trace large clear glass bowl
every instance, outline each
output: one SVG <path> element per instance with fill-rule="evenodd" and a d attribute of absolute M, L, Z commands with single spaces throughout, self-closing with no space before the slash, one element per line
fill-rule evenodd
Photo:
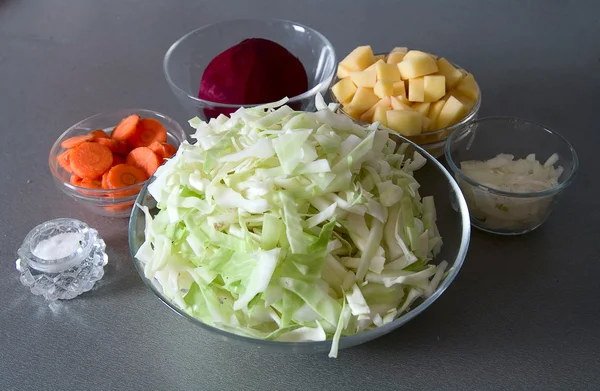
<path fill-rule="evenodd" d="M 542 125 L 518 118 L 502 117 L 489 117 L 476 120 L 454 132 L 448 139 L 445 148 L 445 155 L 447 163 L 454 175 L 466 199 L 470 212 L 472 226 L 488 232 L 505 235 L 518 235 L 532 231 L 540 226 L 547 220 L 564 190 L 572 183 L 579 166 L 577 154 L 569 142 L 558 133 Z M 511 154 L 516 159 L 524 159 L 530 154 L 535 154 L 537 160 L 543 164 L 555 152 L 559 157 L 555 167 L 561 166 L 564 170 L 558 179 L 558 185 L 551 189 L 534 192 L 511 192 L 494 189 L 467 176 L 461 169 L 461 162 L 471 160 L 483 161 L 493 158 L 499 154 Z"/>
<path fill-rule="evenodd" d="M 418 300 L 411 309 L 392 322 L 378 328 L 350 336 L 342 337 L 339 344 L 340 349 L 351 347 L 364 343 L 394 331 L 421 313 L 440 297 L 453 281 L 460 270 L 467 253 L 470 236 L 470 228 L 468 210 L 465 200 L 451 174 L 432 156 L 415 144 L 400 136 L 396 142 L 408 142 L 413 150 L 419 151 L 427 160 L 425 166 L 416 172 L 415 176 L 421 185 L 420 195 L 434 195 L 438 219 L 437 224 L 443 240 L 442 250 L 432 263 L 437 264 L 445 260 L 449 263 L 449 271 L 432 296 L 424 300 Z M 129 246 L 135 266 L 143 281 L 160 300 L 176 313 L 186 318 L 196 325 L 219 336 L 223 340 L 267 350 L 304 353 L 329 351 L 332 341 L 304 342 L 284 342 L 255 339 L 231 333 L 206 324 L 186 312 L 162 293 L 162 288 L 157 281 L 146 278 L 143 264 L 134 257 L 144 240 L 145 217 L 140 208 L 133 208 L 129 224 Z M 138 195 L 137 204 L 147 206 L 153 214 L 157 213 L 156 203 L 147 190 L 147 184 Z"/>
<path fill-rule="evenodd" d="M 289 97 L 288 105 L 297 110 L 313 111 L 316 93 L 325 95 L 333 79 L 336 68 L 336 58 L 333 46 L 321 33 L 309 27 L 291 21 L 266 19 L 235 19 L 204 26 L 185 35 L 172 44 L 166 53 L 163 63 L 164 74 L 171 89 L 183 107 L 190 116 L 197 116 L 204 120 L 215 117 L 220 113 L 228 114 L 238 109 L 241 104 L 226 104 L 208 101 L 198 98 L 201 79 L 205 69 L 214 57 L 247 38 L 262 38 L 271 40 L 283 46 L 301 61 L 306 71 L 308 79 L 308 90 L 300 95 Z M 245 107 L 256 106 L 247 103 Z"/>

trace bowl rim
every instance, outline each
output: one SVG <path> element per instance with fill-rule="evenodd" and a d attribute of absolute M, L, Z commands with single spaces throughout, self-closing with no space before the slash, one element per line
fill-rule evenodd
<path fill-rule="evenodd" d="M 482 91 L 476 79 L 474 80 L 478 90 L 478 96 L 474 106 L 468 114 L 459 122 L 453 125 L 432 131 L 423 132 L 415 136 L 410 136 L 416 139 L 420 137 L 425 137 L 443 133 L 449 131 L 452 133 L 458 128 L 475 119 L 481 107 L 482 101 Z M 342 113 L 361 125 L 369 125 L 373 124 L 355 119 L 345 112 L 341 103 L 333 93 L 331 86 L 329 89 L 329 96 L 333 103 L 339 104 L 338 110 Z M 449 138 L 448 137 L 429 143 L 419 143 L 420 146 L 434 147 L 439 143 L 443 143 Z M 458 69 L 464 71 L 465 69 L 456 63 L 448 61 Z M 332 87 L 337 82 L 341 80 L 336 74 L 332 82 Z M 390 52 L 384 53 L 374 54 L 374 56 L 378 56 L 382 55 L 387 56 Z M 385 127 L 386 129 L 394 131 L 392 129 Z M 417 140 L 412 142 L 417 143 Z"/>
<path fill-rule="evenodd" d="M 471 233 L 471 227 L 469 210 L 465 199 L 458 184 L 452 175 L 438 160 L 417 144 L 407 139 L 394 131 L 390 131 L 393 135 L 399 137 L 403 142 L 407 143 L 434 165 L 446 178 L 450 187 L 451 197 L 455 196 L 458 206 L 458 212 L 461 216 L 462 233 L 460 239 L 460 246 L 453 266 L 448 269 L 446 277 L 439 285 L 432 295 L 424 299 L 415 307 L 406 312 L 388 324 L 355 334 L 341 337 L 339 343 L 339 349 L 348 348 L 374 339 L 387 334 L 393 331 L 422 313 L 442 295 L 455 279 L 463 265 L 468 251 Z M 138 195 L 130 216 L 128 226 L 128 241 L 130 252 L 134 265 L 145 285 L 172 311 L 204 329 L 213 332 L 222 337 L 234 339 L 247 345 L 270 347 L 277 349 L 288 349 L 292 351 L 296 348 L 320 350 L 327 344 L 331 344 L 332 340 L 299 342 L 273 341 L 249 337 L 224 330 L 205 323 L 189 314 L 174 303 L 158 290 L 150 279 L 145 276 L 143 264 L 136 258 L 134 250 L 134 215 L 140 207 L 142 200 L 146 195 L 148 187 L 155 177 L 151 177 Z"/>
<path fill-rule="evenodd" d="M 255 107 L 275 102 L 252 104 L 229 104 L 205 100 L 189 94 L 172 80 L 168 69 L 169 61 L 173 52 L 177 49 L 180 44 L 188 38 L 202 31 L 218 25 L 241 22 L 276 22 L 282 24 L 290 24 L 310 31 L 321 39 L 331 52 L 333 66 L 330 73 L 325 76 L 317 85 L 301 94 L 291 97 L 289 97 L 286 104 L 297 102 L 315 95 L 324 88 L 329 88 L 335 76 L 337 59 L 335 49 L 329 40 L 321 33 L 313 28 L 290 20 L 275 18 L 237 18 L 223 20 L 205 25 L 189 32 L 179 38 L 172 44 L 166 52 L 163 59 L 163 73 L 169 85 L 178 93 L 194 101 L 195 103 L 219 108 L 227 108 L 236 109 L 241 107 L 248 108 Z"/>
<path fill-rule="evenodd" d="M 579 159 L 577 154 L 571 143 L 563 136 L 559 133 L 539 123 L 518 117 L 502 116 L 492 116 L 476 119 L 454 132 L 449 136 L 444 147 L 444 155 L 453 173 L 459 177 L 461 181 L 464 181 L 473 186 L 495 195 L 514 198 L 534 198 L 550 196 L 559 193 L 570 185 L 575 178 L 579 167 Z M 473 127 L 477 127 L 480 123 L 491 122 L 494 121 L 505 121 L 525 124 L 534 126 L 540 130 L 558 137 L 568 148 L 571 153 L 573 161 L 573 168 L 567 178 L 554 187 L 550 189 L 534 192 L 513 192 L 496 189 L 482 184 L 464 174 L 462 170 L 456 164 L 452 156 L 452 146 L 459 136 L 463 138 L 467 136 Z"/>
<path fill-rule="evenodd" d="M 59 144 L 67 138 L 70 132 L 79 127 L 86 122 L 110 115 L 115 115 L 122 112 L 124 116 L 135 113 L 145 113 L 162 118 L 168 122 L 168 124 L 174 128 L 175 132 L 171 131 L 167 128 L 167 133 L 172 135 L 178 140 L 180 144 L 187 140 L 187 135 L 179 123 L 170 117 L 162 113 L 150 109 L 132 108 L 114 110 L 98 113 L 84 119 L 71 126 L 66 130 L 56 139 L 51 148 L 49 154 L 48 162 L 50 170 L 55 180 L 64 186 L 63 191 L 69 190 L 69 194 L 81 199 L 96 201 L 99 199 L 104 199 L 109 203 L 115 203 L 119 204 L 125 202 L 134 201 L 137 197 L 137 193 L 125 196 L 115 196 L 114 194 L 136 189 L 141 190 L 148 180 L 117 189 L 92 189 L 79 186 L 64 181 L 57 170 L 56 158 L 59 154 L 62 148 Z"/>

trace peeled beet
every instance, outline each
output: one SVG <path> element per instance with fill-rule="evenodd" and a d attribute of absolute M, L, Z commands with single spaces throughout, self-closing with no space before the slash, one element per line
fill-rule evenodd
<path fill-rule="evenodd" d="M 259 38 L 247 39 L 216 56 L 208 65 L 202 77 L 198 98 L 205 100 L 220 103 L 242 105 L 258 104 L 274 102 L 286 97 L 292 97 L 306 92 L 308 88 L 308 81 L 306 72 L 301 62 L 295 56 L 282 46 L 270 40 Z M 227 115 L 236 110 L 218 109 L 205 109 L 205 115 L 209 118 L 215 117 L 222 113 Z"/>

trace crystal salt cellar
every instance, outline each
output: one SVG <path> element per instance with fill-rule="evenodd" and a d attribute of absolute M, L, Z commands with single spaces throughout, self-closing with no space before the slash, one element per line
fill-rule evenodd
<path fill-rule="evenodd" d="M 97 231 L 79 220 L 64 218 L 59 218 L 41 224 L 31 230 L 18 250 L 19 258 L 16 262 L 16 268 L 21 273 L 20 278 L 21 283 L 29 288 L 33 294 L 43 296 L 46 300 L 71 299 L 87 291 L 91 290 L 95 283 L 103 277 L 104 273 L 103 267 L 107 264 L 107 256 L 105 252 L 105 243 L 98 235 Z"/>

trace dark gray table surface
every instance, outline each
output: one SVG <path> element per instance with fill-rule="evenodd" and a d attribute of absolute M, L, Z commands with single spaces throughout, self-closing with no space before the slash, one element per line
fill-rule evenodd
<path fill-rule="evenodd" d="M 600 251 L 598 198 L 600 87 L 600 4 L 596 1 L 458 1 L 290 1 L 0 0 L 0 288 L 0 390 L 332 390 L 336 389 L 487 390 L 600 390 Z M 359 44 L 371 44 L 379 52 L 401 44 L 447 56 L 475 74 L 484 94 L 481 115 L 508 115 L 529 118 L 562 132 L 578 150 L 582 169 L 549 221 L 540 229 L 523 237 L 505 238 L 474 231 L 466 263 L 452 286 L 430 309 L 397 331 L 371 343 L 341 352 L 340 358 L 332 361 L 324 355 L 293 355 L 275 354 L 226 344 L 168 310 L 143 284 L 133 266 L 127 246 L 126 220 L 102 218 L 81 209 L 55 188 L 47 166 L 47 154 L 55 138 L 70 125 L 97 112 L 126 107 L 157 109 L 183 122 L 188 118 L 170 93 L 161 71 L 162 57 L 171 42 L 194 28 L 222 19 L 247 16 L 291 19 L 317 28 L 331 40 L 340 56 Z M 17 249 L 27 232 L 36 224 L 55 217 L 77 217 L 97 228 L 108 244 L 109 264 L 99 289 L 76 300 L 49 305 L 20 286 L 14 264 Z"/>

